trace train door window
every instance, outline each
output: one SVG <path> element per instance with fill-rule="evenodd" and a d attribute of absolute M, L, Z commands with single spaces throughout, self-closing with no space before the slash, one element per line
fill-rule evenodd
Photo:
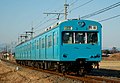
<path fill-rule="evenodd" d="M 83 32 L 76 32 L 75 35 L 75 43 L 77 43 L 81 44 L 85 43 L 85 33 Z"/>
<path fill-rule="evenodd" d="M 72 44 L 73 42 L 73 33 L 71 32 L 62 32 L 62 37 L 63 43 L 68 44 Z"/>
<path fill-rule="evenodd" d="M 41 49 L 41 39 L 39 39 L 39 49 Z"/>
<path fill-rule="evenodd" d="M 34 42 L 33 40 L 32 46 L 32 50 L 34 50 Z"/>
<path fill-rule="evenodd" d="M 22 57 L 23 59 L 25 54 L 24 51 L 24 46 L 22 46 Z"/>
<path fill-rule="evenodd" d="M 37 39 L 37 49 L 39 49 L 39 43 Z"/>
<path fill-rule="evenodd" d="M 52 46 L 52 35 L 51 35 L 49 36 L 48 37 L 48 48 Z"/>
<path fill-rule="evenodd" d="M 35 39 L 35 51 L 37 48 L 37 41 Z"/>
<path fill-rule="evenodd" d="M 27 53 L 28 49 L 27 50 L 27 45 L 25 46 L 26 50 L 25 49 L 26 54 L 25 59 L 27 57 Z"/>
<path fill-rule="evenodd" d="M 31 43 L 30 47 L 32 53 L 33 47 L 33 43 L 31 41 L 30 45 Z"/>
<path fill-rule="evenodd" d="M 32 43 L 30 41 L 30 56 L 31 58 L 31 53 L 32 47 Z"/>
<path fill-rule="evenodd" d="M 54 42 L 53 41 L 54 45 L 57 45 L 57 35 L 58 34 L 54 33 L 54 38 L 53 36 L 54 40 L 53 38 Z"/>
<path fill-rule="evenodd" d="M 45 46 L 44 42 L 45 44 L 44 39 L 44 37 L 42 40 L 42 48 L 46 47 Z"/>
<path fill-rule="evenodd" d="M 27 59 L 29 57 L 30 45 L 29 43 L 28 45 L 28 54 Z"/>
<path fill-rule="evenodd" d="M 24 54 L 24 50 L 22 45 L 22 57 L 20 58 L 23 58 Z"/>
<path fill-rule="evenodd" d="M 48 46 L 48 38 L 46 34 L 45 39 L 45 48 L 49 47 Z"/>
<path fill-rule="evenodd" d="M 87 43 L 90 44 L 96 44 L 98 41 L 98 37 L 97 32 L 91 32 L 87 33 Z"/>
<path fill-rule="evenodd" d="M 36 48 L 36 41 L 34 41 L 34 51 Z"/>
<path fill-rule="evenodd" d="M 20 53 L 19 59 L 21 56 L 21 46 L 19 49 L 19 55 Z"/>
<path fill-rule="evenodd" d="M 20 58 L 22 58 L 22 52 L 23 54 L 22 49 L 22 47 L 20 47 L 20 56 L 21 54 Z"/>
<path fill-rule="evenodd" d="M 22 48 L 24 48 L 24 59 L 26 55 L 26 45 Z"/>
<path fill-rule="evenodd" d="M 21 47 L 21 52 L 22 50 L 21 57 L 22 59 L 23 57 L 23 47 Z"/>
<path fill-rule="evenodd" d="M 27 45 L 27 49 L 25 50 L 27 50 L 26 54 L 27 52 L 26 57 L 27 58 L 28 58 L 28 54 L 29 50 L 28 43 Z"/>
<path fill-rule="evenodd" d="M 23 58 L 24 58 L 26 54 L 25 50 L 26 52 L 26 46 L 24 44 L 23 49 L 23 53 L 24 51 Z"/>

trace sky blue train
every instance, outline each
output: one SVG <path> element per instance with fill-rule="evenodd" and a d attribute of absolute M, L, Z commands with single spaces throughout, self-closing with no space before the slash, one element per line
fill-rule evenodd
<path fill-rule="evenodd" d="M 101 31 L 102 27 L 100 23 L 94 21 L 88 20 L 71 19 L 60 22 L 51 27 L 47 28 L 44 33 L 42 33 L 39 35 L 27 41 L 16 46 L 15 50 L 15 54 L 16 62 L 22 65 L 25 65 L 32 66 L 44 69 L 53 69 L 58 71 L 64 73 L 74 72 L 79 75 L 82 75 L 86 73 L 90 72 L 93 67 L 93 65 L 97 64 L 98 67 L 98 62 L 102 61 L 101 60 Z"/>

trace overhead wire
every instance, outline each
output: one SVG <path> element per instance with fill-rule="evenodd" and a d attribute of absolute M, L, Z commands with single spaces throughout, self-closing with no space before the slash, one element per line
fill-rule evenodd
<path fill-rule="evenodd" d="M 46 23 L 50 21 L 50 19 L 51 21 L 53 17 L 56 17 L 54 16 L 44 22 L 34 27 L 34 29 L 36 29 Z M 41 20 L 41 22 L 42 22 L 42 21 Z"/>
<path fill-rule="evenodd" d="M 120 2 L 118 2 L 116 3 L 105 8 L 104 8 L 92 13 L 81 17 L 81 19 L 84 19 L 89 18 L 96 15 L 100 14 L 109 10 L 117 7 L 120 6 Z"/>
<path fill-rule="evenodd" d="M 36 29 L 40 26 L 38 25 L 43 22 L 48 16 L 45 16 L 38 24 L 34 26 L 34 29 Z"/>
<path fill-rule="evenodd" d="M 34 27 L 34 29 L 36 29 L 48 22 L 52 20 L 52 18 L 53 18 L 57 15 L 55 15 L 53 16 L 44 22 L 42 19 L 39 23 L 39 24 Z M 59 12 L 65 11 L 63 10 L 65 9 L 60 9 L 60 11 Z M 49 16 L 47 15 L 45 18 L 47 18 Z M 43 19 L 45 20 L 44 17 Z M 57 19 L 56 18 L 56 20 L 57 20 Z"/>
<path fill-rule="evenodd" d="M 75 5 L 74 4 L 78 1 L 80 0 L 76 0 L 72 2 L 69 6 Z"/>
<path fill-rule="evenodd" d="M 98 22 L 102 22 L 113 19 L 119 17 L 120 17 L 120 14 L 112 17 L 109 17 L 109 18 L 98 21 Z"/>
<path fill-rule="evenodd" d="M 35 27 L 36 27 L 45 20 L 48 16 L 44 16 L 39 22 L 39 23 L 34 26 Z M 40 17 L 42 15 L 37 16 L 34 20 L 32 20 L 31 24 L 32 23 Z M 48 11 L 50 9 L 45 10 Z"/>
<path fill-rule="evenodd" d="M 73 12 L 72 11 L 77 9 L 85 5 L 86 5 L 91 2 L 95 0 L 90 0 L 86 2 L 85 3 L 74 8 L 69 11 L 69 12 Z"/>
<path fill-rule="evenodd" d="M 104 12 L 114 8 L 120 6 L 120 2 L 119 2 L 117 3 L 116 3 L 107 7 L 97 11 L 91 14 L 86 15 L 80 18 L 83 19 L 88 18 L 96 15 Z M 35 26 L 36 28 L 34 29 L 36 29 L 41 26 L 50 21 L 51 20 L 53 19 L 51 18 L 53 18 L 57 15 L 54 15 L 54 16 L 47 20 L 45 22 L 41 21 L 39 25 Z M 94 0 L 89 0 L 89 1 L 77 7 L 76 7 L 69 11 L 70 12 L 74 10 L 87 4 L 93 1 Z M 76 3 L 78 0 L 76 0 L 70 4 L 70 6 Z M 54 22 L 50 24 L 49 25 L 49 26 L 54 23 L 58 21 L 58 20 Z M 61 10 L 59 11 L 61 12 L 65 10 L 63 9 Z M 60 20 L 62 17 L 64 16 L 60 17 Z M 47 17 L 46 16 L 46 18 L 47 18 Z M 41 23 L 42 22 L 44 23 Z"/>
<path fill-rule="evenodd" d="M 44 22 L 43 21 L 42 19 L 39 23 L 41 23 L 37 25 L 33 28 L 36 29 L 48 22 L 51 20 L 53 19 L 51 18 L 53 18 L 57 15 L 54 15 L 54 16 Z M 70 5 L 70 6 L 77 2 L 78 1 L 80 0 L 77 0 L 73 1 Z M 64 11 L 64 9 L 62 9 L 58 12 L 60 12 Z M 58 20 L 52 23 L 51 24 L 52 24 L 58 21 L 59 20 L 55 19 Z M 63 16 L 61 17 L 60 18 L 60 19 L 64 17 Z M 36 32 L 37 30 L 34 31 Z M 45 18 L 47 18 L 46 16 Z M 50 26 L 50 24 L 48 25 Z M 43 19 L 44 19 L 44 18 L 43 17 Z"/>

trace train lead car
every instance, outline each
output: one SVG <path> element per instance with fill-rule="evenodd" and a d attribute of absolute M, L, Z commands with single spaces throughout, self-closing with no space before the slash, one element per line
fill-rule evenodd
<path fill-rule="evenodd" d="M 70 19 L 71 20 L 66 20 L 60 23 L 58 23 L 52 27 L 48 29 L 43 33 L 37 36 L 32 39 L 25 42 L 16 46 L 15 50 L 15 54 L 16 62 L 22 65 L 27 65 L 36 67 L 44 69 L 53 69 L 63 73 L 68 72 L 74 72 L 78 74 L 78 75 L 82 75 L 91 71 L 93 67 L 93 65 L 99 63 L 97 62 L 101 61 L 101 29 L 102 27 L 100 23 L 94 21 L 88 20 Z"/>

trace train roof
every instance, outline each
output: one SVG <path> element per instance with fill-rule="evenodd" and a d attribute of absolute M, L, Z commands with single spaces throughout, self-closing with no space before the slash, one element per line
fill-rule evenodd
<path fill-rule="evenodd" d="M 66 22 L 77 21 L 82 21 L 86 22 L 86 21 L 98 23 L 101 24 L 98 22 L 90 20 L 86 20 L 74 19 L 66 19 L 68 20 L 64 20 L 57 23 L 47 28 L 42 32 L 38 35 L 34 37 L 33 38 L 26 41 L 22 42 L 17 45 L 18 46 L 24 43 L 34 39 L 39 36 L 47 32 L 52 30 L 52 29 L 56 28 L 61 24 Z"/>

